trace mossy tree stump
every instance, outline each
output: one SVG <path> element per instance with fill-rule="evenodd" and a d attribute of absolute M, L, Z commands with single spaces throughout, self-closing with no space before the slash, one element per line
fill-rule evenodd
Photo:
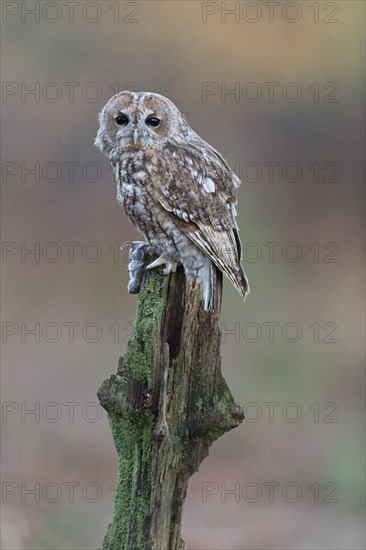
<path fill-rule="evenodd" d="M 218 324 L 218 313 L 204 310 L 197 290 L 186 285 L 183 271 L 180 267 L 176 272 L 166 277 L 157 269 L 144 273 L 140 292 L 134 331 L 126 352 L 120 360 L 117 373 L 104 382 L 98 393 L 100 403 L 108 412 L 113 436 L 119 459 L 119 468 L 113 522 L 109 525 L 102 550 L 181 550 L 186 547 L 180 533 L 183 507 L 189 479 L 207 455 L 211 444 L 225 432 L 237 426 L 243 419 L 243 411 L 236 403 L 221 373 L 220 344 L 221 336 Z"/>

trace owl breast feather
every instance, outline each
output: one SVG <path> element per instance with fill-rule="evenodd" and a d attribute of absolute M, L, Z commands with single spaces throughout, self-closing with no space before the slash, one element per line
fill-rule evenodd
<path fill-rule="evenodd" d="M 139 230 L 149 242 L 155 246 L 160 253 L 168 250 L 177 258 L 179 254 L 175 242 L 178 237 L 177 233 L 182 233 L 174 224 L 169 214 L 161 205 L 153 193 L 150 178 L 145 167 L 145 162 L 150 162 L 153 160 L 145 155 L 125 154 L 116 165 L 115 170 L 115 174 L 117 182 L 117 199 L 122 205 L 126 214 L 137 230 Z"/>

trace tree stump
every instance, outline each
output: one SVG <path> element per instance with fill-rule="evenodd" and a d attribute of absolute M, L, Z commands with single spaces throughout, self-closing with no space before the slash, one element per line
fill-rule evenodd
<path fill-rule="evenodd" d="M 178 268 L 177 272 L 164 276 L 159 269 L 144 272 L 139 298 L 134 331 L 126 352 L 120 360 L 117 373 L 104 382 L 98 392 L 100 403 L 107 410 L 115 445 L 119 458 L 119 468 L 116 488 L 114 516 L 104 539 L 103 550 L 184 550 L 185 544 L 181 537 L 181 519 L 189 479 L 208 454 L 210 445 L 224 433 L 237 426 L 244 418 L 243 410 L 236 403 L 221 373 L 219 316 L 218 312 L 204 310 L 198 291 L 186 283 L 183 268 Z"/>

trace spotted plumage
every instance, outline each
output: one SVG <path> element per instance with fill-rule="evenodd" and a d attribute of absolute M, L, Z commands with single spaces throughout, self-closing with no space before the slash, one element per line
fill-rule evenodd
<path fill-rule="evenodd" d="M 160 255 L 148 268 L 166 264 L 166 272 L 170 271 L 175 263 L 182 263 L 188 279 L 194 278 L 203 288 L 205 308 L 213 309 L 220 299 L 221 272 L 226 275 L 244 298 L 249 292 L 246 276 L 240 264 L 241 248 L 237 225 L 235 220 L 237 196 L 236 190 L 240 181 L 219 153 L 194 132 L 178 109 L 169 99 L 157 94 L 144 92 L 138 93 L 124 91 L 114 96 L 105 106 L 99 116 L 100 125 L 95 144 L 111 160 L 117 184 L 117 198 L 131 221 Z"/>

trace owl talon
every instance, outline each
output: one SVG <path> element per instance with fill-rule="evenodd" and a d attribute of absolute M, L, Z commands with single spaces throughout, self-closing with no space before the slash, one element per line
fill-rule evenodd
<path fill-rule="evenodd" d="M 169 275 L 174 269 L 175 272 L 175 262 L 173 261 L 169 258 L 163 255 L 159 257 L 146 267 L 147 271 L 153 269 L 162 265 L 166 266 L 163 271 L 164 276 L 165 275 Z"/>
<path fill-rule="evenodd" d="M 173 272 L 173 274 L 176 270 L 177 264 L 174 262 L 169 262 L 166 264 L 166 268 L 163 270 L 163 274 L 166 275 L 168 275 Z"/>

